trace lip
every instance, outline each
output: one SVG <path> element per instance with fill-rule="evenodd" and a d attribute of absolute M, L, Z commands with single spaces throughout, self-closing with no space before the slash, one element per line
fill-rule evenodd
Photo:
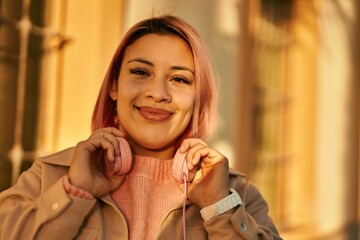
<path fill-rule="evenodd" d="M 147 120 L 152 121 L 164 121 L 170 118 L 173 113 L 169 111 L 164 109 L 147 106 L 135 106 L 136 110 L 138 111 L 141 116 Z"/>

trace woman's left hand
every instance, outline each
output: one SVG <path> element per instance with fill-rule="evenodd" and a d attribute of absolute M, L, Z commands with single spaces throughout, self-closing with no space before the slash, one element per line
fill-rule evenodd
<path fill-rule="evenodd" d="M 187 166 L 190 172 L 194 172 L 198 169 L 194 178 L 188 185 L 187 197 L 196 205 L 201 208 L 211 205 L 229 195 L 229 165 L 228 160 L 224 155 L 208 146 L 202 139 L 190 138 L 183 141 L 180 148 L 180 152 L 183 153 L 187 152 L 186 156 Z"/>

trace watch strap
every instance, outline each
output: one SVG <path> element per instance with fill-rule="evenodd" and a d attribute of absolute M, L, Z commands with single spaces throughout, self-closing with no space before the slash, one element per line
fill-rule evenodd
<path fill-rule="evenodd" d="M 240 205 L 243 203 L 240 196 L 239 195 L 233 188 L 229 188 L 231 193 L 230 195 L 215 203 L 200 210 L 200 213 L 203 219 L 206 221 L 210 220 L 213 217 L 221 214 L 233 208 L 238 205 Z"/>

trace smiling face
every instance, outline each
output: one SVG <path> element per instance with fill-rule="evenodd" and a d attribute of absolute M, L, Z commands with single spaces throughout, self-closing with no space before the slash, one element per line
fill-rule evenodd
<path fill-rule="evenodd" d="M 117 100 L 117 108 L 120 124 L 120 129 L 126 133 L 135 154 L 153 156 L 165 159 L 173 157 L 174 151 L 174 144 L 176 140 L 184 131 L 190 122 L 193 112 L 195 100 L 195 87 L 194 64 L 193 56 L 186 42 L 177 36 L 149 34 L 140 38 L 127 48 L 125 52 L 121 67 L 117 88 L 114 85 L 113 92 L 118 92 L 114 100 Z"/>

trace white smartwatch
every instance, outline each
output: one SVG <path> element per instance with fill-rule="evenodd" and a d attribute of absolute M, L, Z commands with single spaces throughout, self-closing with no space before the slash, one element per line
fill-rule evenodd
<path fill-rule="evenodd" d="M 235 207 L 235 206 L 243 204 L 243 203 L 239 195 L 234 189 L 230 188 L 230 190 L 231 194 L 223 199 L 215 203 L 200 210 L 201 215 L 204 220 L 207 221 L 211 219 L 213 217 L 221 214 Z"/>

